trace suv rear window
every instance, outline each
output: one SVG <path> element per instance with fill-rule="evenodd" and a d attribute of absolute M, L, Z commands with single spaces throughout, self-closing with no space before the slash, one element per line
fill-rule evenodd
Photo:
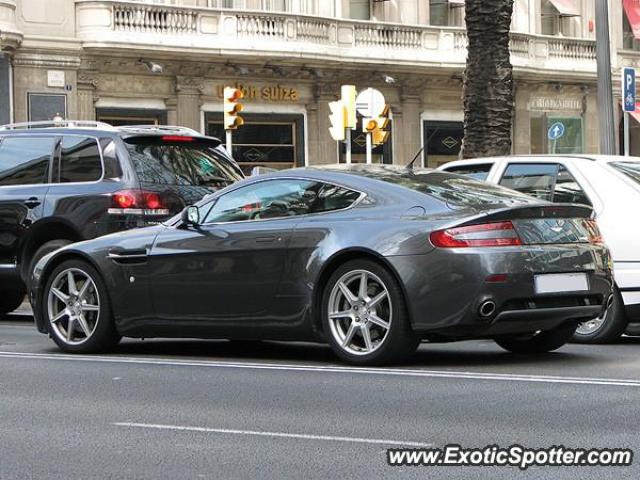
<path fill-rule="evenodd" d="M 609 164 L 617 170 L 621 172 L 630 178 L 635 182 L 640 184 L 640 162 L 613 162 Z"/>
<path fill-rule="evenodd" d="M 1 140 L 0 147 L 0 186 L 7 185 L 26 185 L 47 183 L 50 163 L 57 137 L 30 137 L 6 137 Z"/>
<path fill-rule="evenodd" d="M 241 174 L 233 164 L 216 151 L 217 144 L 208 141 L 192 140 L 170 140 L 166 141 L 161 137 L 133 137 L 125 140 L 125 144 L 127 148 L 140 182 L 150 184 L 221 187 L 228 185 L 242 179 Z"/>

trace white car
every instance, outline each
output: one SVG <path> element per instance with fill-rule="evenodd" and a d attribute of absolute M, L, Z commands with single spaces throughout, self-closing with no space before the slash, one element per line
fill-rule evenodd
<path fill-rule="evenodd" d="M 592 205 L 603 237 L 612 254 L 616 287 L 611 305 L 604 316 L 579 325 L 573 340 L 586 343 L 605 343 L 617 340 L 626 330 L 634 335 L 640 333 L 640 158 L 615 156 L 567 155 L 552 155 L 548 156 L 520 156 L 454 161 L 441 166 L 439 170 L 460 174 L 491 183 L 502 185 L 539 198 L 557 203 L 576 203 Z"/>

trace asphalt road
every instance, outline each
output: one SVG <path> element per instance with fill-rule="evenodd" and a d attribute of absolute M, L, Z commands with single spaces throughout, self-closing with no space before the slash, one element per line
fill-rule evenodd
<path fill-rule="evenodd" d="M 640 339 L 626 339 L 619 345 L 594 347 L 571 345 L 553 354 L 537 357 L 515 357 L 484 341 L 442 345 L 423 345 L 410 364 L 390 369 L 354 369 L 338 363 L 327 347 L 309 344 L 238 344 L 222 341 L 124 341 L 114 354 L 101 356 L 68 356 L 59 353 L 52 342 L 32 327 L 28 311 L 0 319 L 0 479 L 47 478 L 83 479 L 96 478 L 246 479 L 253 478 L 505 478 L 541 479 L 574 478 L 640 478 L 639 458 L 632 467 L 535 467 L 524 472 L 512 467 L 388 467 L 385 453 L 388 447 L 442 447 L 453 442 L 468 447 L 524 445 L 530 447 L 639 448 L 638 415 L 640 400 Z"/>

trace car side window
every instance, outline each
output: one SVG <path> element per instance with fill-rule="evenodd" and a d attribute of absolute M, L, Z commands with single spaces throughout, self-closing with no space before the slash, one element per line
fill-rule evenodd
<path fill-rule="evenodd" d="M 64 136 L 61 145 L 59 177 L 60 183 L 84 182 L 93 182 L 99 180 L 102 176 L 102 163 L 99 146 L 96 139 L 88 137 L 72 136 Z"/>
<path fill-rule="evenodd" d="M 339 210 L 349 207 L 360 197 L 359 193 L 342 187 L 312 180 L 290 179 L 275 179 L 261 182 L 237 189 L 222 196 L 214 204 L 206 216 L 204 223 L 221 223 L 259 220 L 288 217 Z"/>
<path fill-rule="evenodd" d="M 571 174 L 564 166 L 560 166 L 555 186 L 553 199 L 554 203 L 577 203 L 592 206 L 592 203 L 584 191 L 573 176 Z"/>
<path fill-rule="evenodd" d="M 572 175 L 562 164 L 510 164 L 507 168 L 500 183 L 501 185 L 544 200 L 556 203 L 576 203 L 588 205 L 592 205 L 586 194 Z"/>
<path fill-rule="evenodd" d="M 548 201 L 553 201 L 553 193 L 557 175 L 559 168 L 559 164 L 535 164 L 513 163 L 508 166 L 499 185 Z"/>
<path fill-rule="evenodd" d="M 493 166 L 493 164 L 490 163 L 486 164 L 468 165 L 460 166 L 455 166 L 443 169 L 444 171 L 461 175 L 466 176 L 479 181 L 486 181 Z"/>
<path fill-rule="evenodd" d="M 0 144 L 0 186 L 11 185 L 20 185 L 43 184 L 48 182 L 49 168 L 57 137 L 30 137 L 4 137 Z"/>

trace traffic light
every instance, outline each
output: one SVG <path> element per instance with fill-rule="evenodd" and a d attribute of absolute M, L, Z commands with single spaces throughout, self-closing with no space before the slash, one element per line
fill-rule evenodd
<path fill-rule="evenodd" d="M 346 114 L 345 127 L 352 130 L 356 128 L 357 122 L 356 100 L 357 94 L 356 87 L 352 85 L 343 85 L 341 88 L 341 99 L 346 110 Z"/>
<path fill-rule="evenodd" d="M 243 105 L 239 101 L 245 97 L 241 90 L 233 87 L 224 87 L 224 126 L 225 130 L 234 130 L 243 125 L 245 120 L 237 114 L 243 111 Z"/>
<path fill-rule="evenodd" d="M 330 121 L 331 125 L 329 129 L 332 138 L 336 141 L 343 141 L 346 139 L 346 135 L 345 131 L 347 127 L 347 110 L 343 101 L 341 100 L 329 103 L 330 113 Z"/>
<path fill-rule="evenodd" d="M 385 105 L 383 111 L 376 117 L 363 119 L 363 132 L 372 134 L 372 143 L 375 145 L 381 145 L 387 142 L 390 135 L 390 132 L 386 130 L 389 126 L 390 120 L 389 116 L 390 110 L 388 105 Z"/>

